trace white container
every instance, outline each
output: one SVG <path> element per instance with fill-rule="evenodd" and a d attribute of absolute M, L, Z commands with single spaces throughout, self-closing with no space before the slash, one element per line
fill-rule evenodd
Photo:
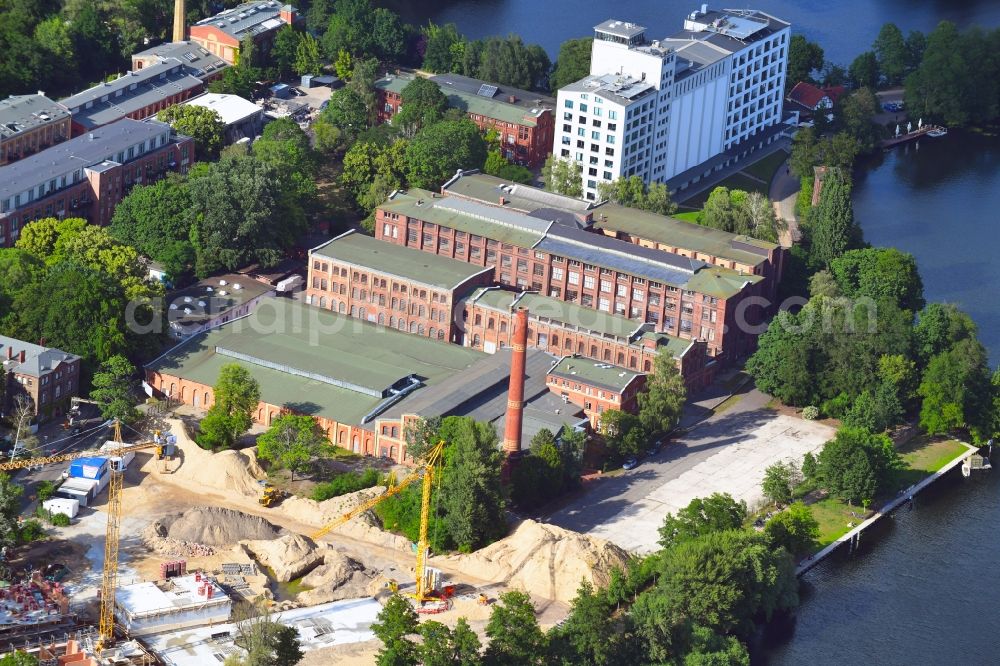
<path fill-rule="evenodd" d="M 43 508 L 52 515 L 60 513 L 64 514 L 71 518 L 75 518 L 79 511 L 80 503 L 78 499 L 72 499 L 56 497 L 43 502 Z"/>

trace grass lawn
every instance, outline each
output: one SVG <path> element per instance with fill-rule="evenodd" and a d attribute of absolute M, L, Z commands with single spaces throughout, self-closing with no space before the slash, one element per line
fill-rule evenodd
<path fill-rule="evenodd" d="M 674 214 L 673 217 L 677 219 L 694 223 L 697 223 L 697 218 L 700 211 L 689 211 L 687 212 L 682 212 Z"/>
<path fill-rule="evenodd" d="M 819 524 L 818 550 L 823 548 L 850 531 L 849 523 L 859 524 L 863 520 L 852 515 L 852 511 L 859 516 L 864 515 L 864 510 L 860 507 L 850 507 L 842 501 L 832 498 L 826 498 L 809 505 L 813 515 Z"/>
<path fill-rule="evenodd" d="M 784 151 L 778 151 L 747 167 L 743 171 L 750 175 L 760 179 L 769 184 L 778 170 L 784 163 L 789 155 Z"/>
<path fill-rule="evenodd" d="M 739 403 L 743 398 L 745 394 L 740 393 L 731 396 L 718 405 L 713 411 L 713 415 L 718 415 L 727 411 Z"/>
<path fill-rule="evenodd" d="M 933 441 L 925 437 L 916 437 L 898 450 L 901 456 L 910 469 L 930 474 L 938 471 L 951 461 L 967 450 L 967 446 L 956 440 L 947 440 Z"/>

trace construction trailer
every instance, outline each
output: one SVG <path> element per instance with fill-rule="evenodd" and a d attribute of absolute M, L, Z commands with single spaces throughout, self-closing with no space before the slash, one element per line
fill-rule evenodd
<path fill-rule="evenodd" d="M 76 517 L 79 511 L 80 504 L 78 499 L 72 499 L 61 497 L 54 497 L 42 503 L 42 508 L 51 515 L 59 514 L 63 514 L 67 516 L 71 519 Z"/>
<path fill-rule="evenodd" d="M 122 464 L 117 469 L 125 470 L 135 457 L 135 451 L 128 451 L 121 454 L 113 453 L 117 450 L 121 448 L 121 443 L 110 440 L 104 443 L 99 450 L 99 453 L 104 454 L 110 465 L 115 465 Z"/>
<path fill-rule="evenodd" d="M 232 612 L 232 601 L 213 579 L 196 573 L 172 578 L 159 582 L 144 582 L 117 588 L 115 599 L 115 618 L 128 636 L 143 636 L 198 626 L 204 626 L 227 622 Z"/>

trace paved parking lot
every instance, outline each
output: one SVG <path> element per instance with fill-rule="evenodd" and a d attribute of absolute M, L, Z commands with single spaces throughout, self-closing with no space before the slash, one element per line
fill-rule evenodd
<path fill-rule="evenodd" d="M 805 453 L 818 451 L 835 433 L 834 429 L 822 424 L 777 414 L 763 407 L 768 397 L 751 390 L 729 411 L 708 419 L 679 441 L 669 444 L 659 455 L 645 459 L 635 470 L 594 482 L 588 490 L 548 517 L 548 521 L 567 528 L 605 538 L 631 551 L 642 554 L 657 550 L 658 530 L 665 516 L 687 505 L 692 499 L 722 492 L 747 502 L 752 507 L 763 500 L 759 487 L 767 467 L 780 460 L 801 460 Z"/>

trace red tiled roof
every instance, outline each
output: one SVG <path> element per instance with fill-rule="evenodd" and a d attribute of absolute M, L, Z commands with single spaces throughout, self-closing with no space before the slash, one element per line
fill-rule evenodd
<path fill-rule="evenodd" d="M 845 86 L 839 85 L 835 86 L 824 87 L 822 90 L 830 99 L 835 104 L 846 92 Z"/>
<path fill-rule="evenodd" d="M 827 96 L 821 89 L 807 82 L 798 82 L 789 93 L 789 100 L 797 103 L 811 110 L 815 110 L 823 98 Z"/>

